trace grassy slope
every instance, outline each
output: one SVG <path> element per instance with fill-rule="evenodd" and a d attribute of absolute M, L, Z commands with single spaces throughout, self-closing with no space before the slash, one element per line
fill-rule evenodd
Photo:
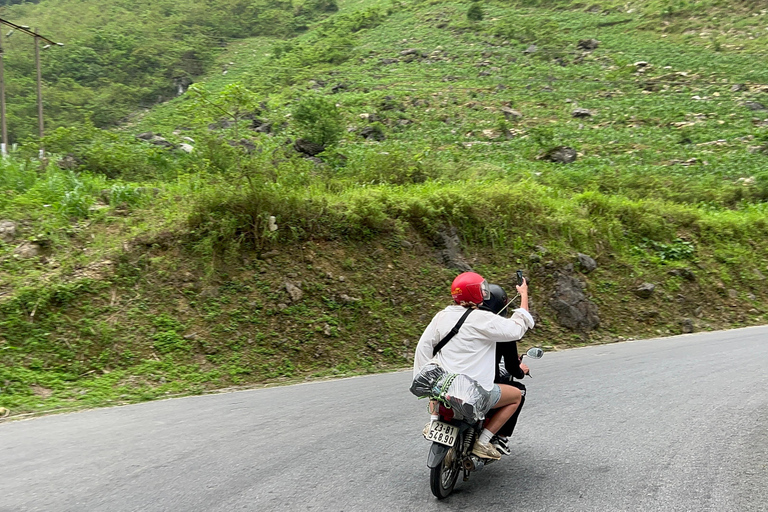
<path fill-rule="evenodd" d="M 469 25 L 463 18 L 469 3 L 434 3 L 393 10 L 380 25 L 357 33 L 353 58 L 339 65 L 318 65 L 297 73 L 287 86 L 269 85 L 287 70 L 270 56 L 273 40 L 257 39 L 235 43 L 221 61 L 228 73 L 213 75 L 206 85 L 214 91 L 237 80 L 258 91 L 270 105 L 270 120 L 284 119 L 292 99 L 320 81 L 348 86 L 335 96 L 348 125 L 359 130 L 368 124 L 358 115 L 376 112 L 389 138 L 376 144 L 350 133 L 340 145 L 356 175 L 341 169 L 325 183 L 346 183 L 339 193 L 324 192 L 332 203 L 389 203 L 387 214 L 408 219 L 400 204 L 475 190 L 484 201 L 497 189 L 500 202 L 493 203 L 503 221 L 517 206 L 504 204 L 504 193 L 531 211 L 516 213 L 503 222 L 477 224 L 494 216 L 492 209 L 470 218 L 446 216 L 462 227 L 467 255 L 475 268 L 506 286 L 513 269 L 523 267 L 533 278 L 533 307 L 541 321 L 527 343 L 558 346 L 679 332 L 681 317 L 695 318 L 699 330 L 765 322 L 766 295 L 755 271 L 766 272 L 765 216 L 765 154 L 748 151 L 766 135 L 742 102 L 761 99 L 765 73 L 763 46 L 749 38 L 751 18 L 740 13 L 713 20 L 708 17 L 661 18 L 618 12 L 514 10 L 490 3 L 484 22 Z M 3 404 L 16 412 L 130 401 L 236 385 L 405 367 L 423 325 L 445 301 L 445 289 L 454 272 L 442 267 L 430 236 L 411 222 L 401 231 L 383 231 L 363 244 L 337 237 L 285 242 L 232 255 L 201 258 L 185 220 L 199 205 L 186 199 L 207 186 L 188 178 L 165 184 L 154 202 L 127 211 L 112 207 L 71 228 L 47 263 L 14 260 L 5 246 L 2 288 L 7 299 L 0 347 L 6 354 L 16 352 L 23 339 L 25 353 L 7 359 L 17 363 L 3 374 Z M 597 256 L 600 268 L 584 278 L 604 320 L 601 329 L 586 336 L 559 328 L 546 301 L 552 290 L 556 271 L 572 261 L 576 249 Z M 395 158 L 418 159 L 437 182 L 420 185 L 387 185 L 387 164 Z M 177 100 L 150 113 L 126 129 L 169 132 L 183 125 Z M 578 161 L 565 167 L 534 158 L 555 143 L 572 145 L 582 153 Z M 491 37 L 494 26 L 511 17 L 518 27 L 532 27 L 520 39 Z M 414 47 L 431 56 L 428 61 L 380 63 Z M 630 292 L 641 281 L 657 282 L 660 291 L 650 300 L 640 300 Z M 675 262 L 676 237 L 696 242 L 696 254 Z M 285 281 L 301 282 L 305 298 L 292 304 L 285 291 Z M 575 47 L 583 37 L 601 40 L 600 48 L 586 55 Z M 691 268 L 698 278 L 693 283 L 666 273 L 672 268 Z M 570 112 L 577 105 L 597 112 L 591 119 L 573 119 Z M 500 110 L 506 105 L 522 112 L 522 119 L 507 122 Z M 528 258 L 537 244 L 550 249 L 540 264 Z M 637 75 L 634 61 L 650 61 L 650 70 Z M 34 278 L 49 282 L 46 288 L 22 286 Z M 521 53 L 533 41 L 541 47 L 533 56 Z M 34 215 L 24 235 L 30 235 L 41 218 Z M 735 83 L 749 83 L 746 91 L 730 91 Z M 278 218 L 281 225 L 292 225 L 287 212 Z M 515 130 L 513 139 L 499 135 L 507 129 Z M 369 7 L 361 2 L 341 9 Z M 695 158 L 693 165 L 673 164 Z"/>

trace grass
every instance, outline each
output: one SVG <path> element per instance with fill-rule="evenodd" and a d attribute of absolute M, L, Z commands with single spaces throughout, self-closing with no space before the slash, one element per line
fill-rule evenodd
<path fill-rule="evenodd" d="M 699 330 L 765 323 L 767 297 L 761 284 L 768 269 L 766 111 L 748 109 L 747 101 L 765 101 L 764 14 L 720 3 L 647 2 L 630 14 L 623 4 L 606 3 L 597 11 L 562 2 L 482 3 L 483 20 L 471 23 L 465 16 L 470 3 L 433 1 L 412 3 L 346 2 L 338 14 L 288 43 L 261 37 L 232 43 L 198 96 L 187 94 L 138 117 L 113 133 L 87 126 L 54 130 L 46 147 L 81 161 L 74 171 L 41 166 L 22 151 L 0 167 L 0 216 L 19 222 L 19 236 L 0 245 L 0 403 L 16 412 L 127 402 L 242 385 L 407 367 L 423 326 L 446 301 L 445 287 L 454 274 L 436 256 L 441 232 L 454 227 L 470 265 L 508 288 L 515 269 L 523 267 L 534 285 L 532 307 L 541 321 L 526 343 L 567 346 L 681 332 L 680 319 L 692 319 Z M 575 334 L 559 326 L 547 300 L 579 251 L 595 257 L 600 265 L 591 275 L 573 269 L 600 310 L 600 330 Z M 338 111 L 342 136 L 313 162 L 295 153 L 288 141 L 303 135 L 293 116 L 302 100 L 320 95 Z M 162 134 L 173 143 L 194 139 L 194 153 L 160 149 L 131 137 L 144 130 Z M 556 164 L 540 157 L 561 144 L 580 153 L 573 164 Z M 42 242 L 44 257 L 24 261 L 12 254 L 23 240 Z M 658 286 L 651 299 L 639 299 L 632 291 L 644 281 Z M 271 134 L 253 132 L 248 115 L 273 124 Z M 305 297 L 292 302 L 285 281 L 300 285 Z M 601 41 L 591 53 L 577 48 L 579 39 Z M 364 139 L 363 129 L 375 126 L 386 140 Z M 591 117 L 573 117 L 576 107 L 590 109 Z"/>

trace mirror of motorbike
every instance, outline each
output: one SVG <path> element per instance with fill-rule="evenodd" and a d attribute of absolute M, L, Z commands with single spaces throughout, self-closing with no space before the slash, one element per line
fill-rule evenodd
<path fill-rule="evenodd" d="M 526 355 L 531 358 L 534 359 L 539 359 L 543 357 L 544 353 L 544 351 L 540 348 L 532 348 L 527 351 Z"/>

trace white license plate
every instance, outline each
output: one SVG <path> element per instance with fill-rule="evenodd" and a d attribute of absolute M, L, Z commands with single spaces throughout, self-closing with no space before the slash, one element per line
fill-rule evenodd
<path fill-rule="evenodd" d="M 434 421 L 431 425 L 430 429 L 426 437 L 427 440 L 450 446 L 454 445 L 458 436 L 459 428 L 440 421 Z"/>

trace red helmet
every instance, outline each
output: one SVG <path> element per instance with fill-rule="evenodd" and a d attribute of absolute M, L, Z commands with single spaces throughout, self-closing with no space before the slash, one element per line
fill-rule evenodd
<path fill-rule="evenodd" d="M 490 294 L 487 281 L 480 275 L 474 272 L 464 272 L 455 278 L 451 286 L 451 294 L 454 300 L 457 304 L 470 303 L 477 305 L 490 298 Z"/>

